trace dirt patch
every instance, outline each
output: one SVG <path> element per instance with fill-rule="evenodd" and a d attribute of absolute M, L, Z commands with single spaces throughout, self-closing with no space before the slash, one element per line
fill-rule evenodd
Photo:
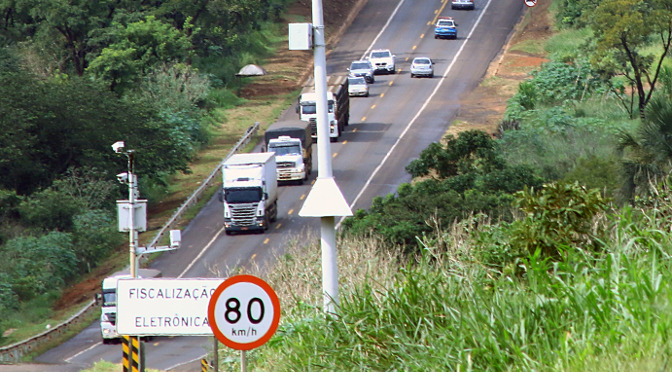
<path fill-rule="evenodd" d="M 548 61 L 544 53 L 534 54 L 511 49 L 516 46 L 532 41 L 541 41 L 552 37 L 552 31 L 548 8 L 551 1 L 540 1 L 537 6 L 528 9 L 522 21 L 517 26 L 516 32 L 511 38 L 500 55 L 493 60 L 481 84 L 462 99 L 458 116 L 446 133 L 454 135 L 465 130 L 482 130 L 491 134 L 496 133 L 506 108 L 507 101 L 516 93 L 519 83 L 529 77 L 529 73 Z"/>

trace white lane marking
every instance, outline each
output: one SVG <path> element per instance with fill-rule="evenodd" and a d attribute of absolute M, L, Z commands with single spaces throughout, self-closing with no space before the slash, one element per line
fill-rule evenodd
<path fill-rule="evenodd" d="M 98 342 L 85 349 L 64 360 L 66 363 L 70 363 L 72 359 L 73 359 L 90 350 L 102 344 L 102 342 Z"/>
<path fill-rule="evenodd" d="M 365 58 L 369 53 L 373 46 L 380 37 L 385 31 L 398 11 L 401 6 L 405 1 L 406 0 L 401 0 L 398 4 L 393 12 L 390 16 L 385 24 L 381 30 L 374 39 L 370 45 L 364 53 L 360 59 L 361 60 Z"/>
<path fill-rule="evenodd" d="M 224 230 L 225 229 L 222 225 L 222 227 L 217 233 L 206 245 L 201 251 L 195 259 L 191 262 L 189 264 L 177 278 L 181 278 L 185 275 L 187 271 L 191 269 L 196 262 L 200 259 L 207 250 L 221 234 Z"/>
<path fill-rule="evenodd" d="M 372 180 L 377 174 L 400 142 L 418 118 L 424 111 L 443 83 L 447 75 L 452 69 L 463 50 L 471 38 L 472 35 L 482 19 L 488 8 L 492 0 L 488 0 L 486 4 L 468 35 L 464 43 L 463 42 L 446 70 L 430 95 L 418 111 L 408 124 L 404 130 L 379 164 L 372 173 L 354 200 L 350 205 L 351 210 L 355 205 L 366 189 L 371 183 Z M 336 225 L 337 230 L 340 226 L 345 217 L 341 217 Z"/>

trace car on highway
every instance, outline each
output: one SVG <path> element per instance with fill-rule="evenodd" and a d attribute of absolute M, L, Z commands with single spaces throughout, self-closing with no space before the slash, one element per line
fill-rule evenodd
<path fill-rule="evenodd" d="M 374 68 L 372 64 L 369 60 L 359 60 L 357 61 L 353 61 L 348 69 L 350 76 L 357 77 L 364 77 L 367 83 L 374 83 L 375 81 L 374 72 Z"/>
<path fill-rule="evenodd" d="M 452 17 L 442 17 L 444 16 L 438 18 L 434 31 L 434 39 L 444 38 L 448 38 L 457 39 L 457 25 Z"/>
<path fill-rule="evenodd" d="M 348 77 L 348 91 L 350 96 L 360 96 L 369 97 L 369 88 L 365 78 L 363 77 Z"/>
<path fill-rule="evenodd" d="M 410 70 L 411 74 L 411 78 L 416 77 L 422 76 L 426 76 L 431 78 L 434 76 L 434 72 L 433 61 L 428 57 L 417 57 L 413 59 Z"/>
<path fill-rule="evenodd" d="M 455 10 L 456 9 L 474 10 L 474 1 L 472 0 L 452 0 L 451 5 L 451 9 Z"/>
<path fill-rule="evenodd" d="M 375 72 L 395 73 L 395 55 L 393 55 L 389 49 L 377 49 L 370 52 L 368 59 L 373 65 L 375 69 Z"/>

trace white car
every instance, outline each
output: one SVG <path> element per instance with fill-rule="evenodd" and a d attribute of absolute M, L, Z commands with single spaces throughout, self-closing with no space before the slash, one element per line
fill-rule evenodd
<path fill-rule="evenodd" d="M 360 96 L 369 97 L 369 88 L 365 78 L 363 77 L 348 77 L 348 91 L 350 96 Z"/>
<path fill-rule="evenodd" d="M 380 72 L 395 73 L 395 55 L 393 55 L 389 49 L 378 49 L 371 51 L 368 57 L 375 69 L 375 72 Z"/>
<path fill-rule="evenodd" d="M 435 75 L 434 74 L 433 61 L 428 57 L 417 57 L 413 59 L 410 70 L 411 72 L 411 78 L 418 76 L 427 76 L 431 78 Z"/>
<path fill-rule="evenodd" d="M 474 8 L 474 1 L 472 0 L 452 0 L 451 5 L 451 9 L 460 9 L 473 10 Z"/>
<path fill-rule="evenodd" d="M 353 61 L 348 69 L 349 73 L 349 76 L 356 77 L 364 77 L 367 83 L 371 84 L 375 82 L 374 72 L 374 68 L 371 62 L 367 60 L 361 60 L 357 61 Z"/>

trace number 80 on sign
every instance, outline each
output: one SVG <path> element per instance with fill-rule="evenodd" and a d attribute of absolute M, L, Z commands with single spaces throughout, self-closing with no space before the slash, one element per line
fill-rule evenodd
<path fill-rule="evenodd" d="M 280 316 L 280 309 L 278 297 L 270 286 L 260 278 L 249 275 L 237 275 L 227 279 L 216 289 L 211 298 L 208 308 L 208 320 L 216 338 L 229 347 L 239 350 L 248 350 L 258 347 L 270 339 L 277 329 Z"/>

